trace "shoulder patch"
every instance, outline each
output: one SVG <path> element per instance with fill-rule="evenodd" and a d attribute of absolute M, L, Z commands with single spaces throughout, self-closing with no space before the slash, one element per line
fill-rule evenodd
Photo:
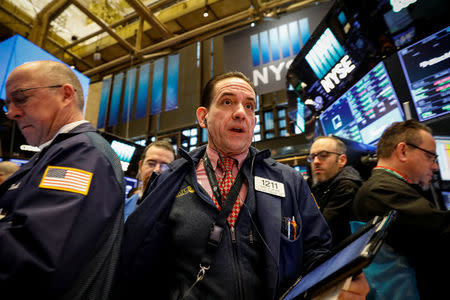
<path fill-rule="evenodd" d="M 90 185 L 92 179 L 93 173 L 78 169 L 74 168 L 55 166 L 48 166 L 45 171 L 39 186 L 41 188 L 60 190 L 83 194 L 83 195 L 87 195 Z"/>

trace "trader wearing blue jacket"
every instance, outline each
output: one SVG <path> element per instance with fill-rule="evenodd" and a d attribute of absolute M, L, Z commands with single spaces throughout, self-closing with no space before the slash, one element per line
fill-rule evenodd
<path fill-rule="evenodd" d="M 269 158 L 269 151 L 259 151 L 250 146 L 256 121 L 255 115 L 256 99 L 254 88 L 250 81 L 241 73 L 233 72 L 217 76 L 209 81 L 202 95 L 202 106 L 197 109 L 197 118 L 200 125 L 208 130 L 208 145 L 187 153 L 180 150 L 180 158 L 169 165 L 169 170 L 159 175 L 146 191 L 144 201 L 128 219 L 125 226 L 124 247 L 121 264 L 123 289 L 123 299 L 142 298 L 165 299 L 274 299 L 280 296 L 297 277 L 311 269 L 320 257 L 329 251 L 331 237 L 329 229 L 315 202 L 307 185 L 298 172 Z M 368 291 L 365 282 L 358 281 L 347 291 L 342 292 L 344 299 L 347 293 L 363 298 Z M 232 175 L 230 192 L 226 192 L 226 178 Z M 222 224 L 223 213 L 228 207 L 231 212 Z M 231 161 L 232 167 L 224 167 L 226 161 Z"/>
<path fill-rule="evenodd" d="M 7 117 L 15 121 L 29 144 L 38 146 L 41 150 L 0 186 L 0 207 L 5 215 L 0 221 L 0 292 L 2 299 L 107 299 L 112 297 L 123 230 L 124 180 L 119 160 L 109 145 L 82 116 L 83 99 L 81 86 L 73 72 L 66 66 L 57 62 L 39 61 L 18 66 L 9 76 L 6 87 L 6 99 Z"/>

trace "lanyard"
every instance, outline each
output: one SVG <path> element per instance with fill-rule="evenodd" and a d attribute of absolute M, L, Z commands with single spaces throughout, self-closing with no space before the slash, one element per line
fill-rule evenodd
<path fill-rule="evenodd" d="M 409 183 L 409 181 L 406 176 L 405 176 L 399 172 L 391 168 L 383 166 L 377 166 L 372 169 L 381 169 L 386 171 L 387 172 L 392 174 L 403 181 L 407 183 Z"/>
<path fill-rule="evenodd" d="M 211 164 L 211 162 L 206 152 L 203 158 L 203 161 L 205 166 L 205 170 L 213 193 L 220 206 L 222 207 L 223 203 L 222 195 L 221 195 L 220 191 L 215 172 Z M 235 188 L 235 184 L 238 192 L 236 195 L 236 199 L 242 185 L 241 171 L 239 171 L 237 176 L 233 185 L 230 189 L 230 192 L 228 196 L 227 199 L 232 201 L 234 205 L 234 202 L 237 200 L 233 198 L 234 196 L 231 192 Z M 226 170 L 223 170 L 225 177 L 225 174 Z"/>

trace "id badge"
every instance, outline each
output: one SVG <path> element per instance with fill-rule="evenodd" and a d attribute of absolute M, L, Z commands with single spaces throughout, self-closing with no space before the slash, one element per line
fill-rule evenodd
<path fill-rule="evenodd" d="M 255 189 L 258 191 L 274 195 L 276 196 L 285 197 L 285 193 L 284 184 L 280 182 L 264 178 L 257 176 L 254 177 L 255 185 Z"/>

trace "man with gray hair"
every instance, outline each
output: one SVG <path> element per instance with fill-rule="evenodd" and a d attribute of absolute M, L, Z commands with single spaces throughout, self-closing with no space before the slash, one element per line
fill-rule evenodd
<path fill-rule="evenodd" d="M 112 296 L 123 227 L 124 183 L 120 162 L 109 145 L 83 117 L 82 110 L 84 101 L 82 87 L 72 70 L 64 64 L 53 61 L 34 61 L 22 65 L 13 70 L 7 79 L 5 104 L 8 118 L 14 120 L 28 143 L 41 150 L 0 186 L 0 208 L 7 214 L 0 223 L 0 290 L 3 298 L 20 299 L 108 299 Z"/>

